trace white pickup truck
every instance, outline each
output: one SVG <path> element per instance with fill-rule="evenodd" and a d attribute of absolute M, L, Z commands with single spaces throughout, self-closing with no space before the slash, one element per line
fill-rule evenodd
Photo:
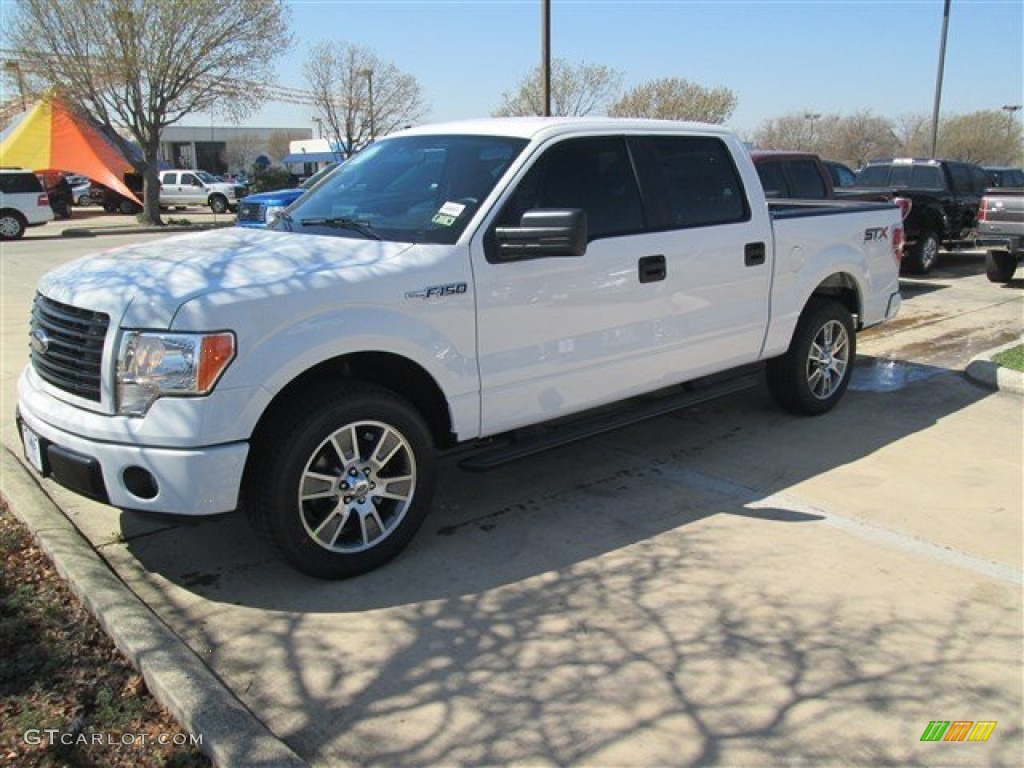
<path fill-rule="evenodd" d="M 80 493 L 121 508 L 197 516 L 243 509 L 290 563 L 306 573 L 334 579 L 370 570 L 395 556 L 412 538 L 430 508 L 437 456 L 456 446 L 472 448 L 463 464 L 478 469 L 750 384 L 766 368 L 768 386 L 780 405 L 798 413 L 821 414 L 834 407 L 852 377 L 857 331 L 894 317 L 900 307 L 901 212 L 892 204 L 767 202 L 748 153 L 734 135 L 717 127 L 642 120 L 519 118 L 466 122 L 405 130 L 373 144 L 298 201 L 269 230 L 225 229 L 118 248 L 59 268 L 40 280 L 31 321 L 31 358 L 18 383 L 18 422 L 27 456 L 40 473 Z M 560 428 L 521 429 L 558 419 Z"/>
<path fill-rule="evenodd" d="M 246 196 L 246 190 L 244 186 L 222 181 L 205 171 L 183 170 L 164 170 L 159 172 L 160 191 L 159 198 L 160 206 L 209 206 L 214 213 L 222 213 L 236 210 L 240 201 Z"/>

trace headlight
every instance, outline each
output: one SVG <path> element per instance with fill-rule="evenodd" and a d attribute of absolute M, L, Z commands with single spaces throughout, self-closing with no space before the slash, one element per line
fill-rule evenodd
<path fill-rule="evenodd" d="M 265 207 L 265 220 L 267 224 L 271 224 L 278 216 L 286 210 L 287 206 L 285 205 L 273 205 Z"/>
<path fill-rule="evenodd" d="M 229 332 L 210 334 L 172 333 L 129 331 L 121 339 L 117 362 L 117 410 L 120 415 L 143 415 L 157 398 L 164 396 L 196 396 L 208 394 L 235 356 L 235 337 Z"/>

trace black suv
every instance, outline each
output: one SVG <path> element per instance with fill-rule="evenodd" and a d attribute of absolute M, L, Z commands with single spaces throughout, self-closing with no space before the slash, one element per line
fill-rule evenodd
<path fill-rule="evenodd" d="M 968 241 L 977 223 L 978 206 L 986 188 L 991 185 L 989 177 L 979 165 L 951 160 L 901 158 L 870 162 L 858 172 L 855 188 L 882 188 L 911 201 L 911 208 L 904 222 L 907 251 L 902 266 L 912 273 L 925 274 L 935 266 L 940 247 Z"/>

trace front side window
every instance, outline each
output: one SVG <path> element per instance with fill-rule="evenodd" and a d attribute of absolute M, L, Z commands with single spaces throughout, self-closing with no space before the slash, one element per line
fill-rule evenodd
<path fill-rule="evenodd" d="M 195 175 L 189 173 L 181 174 L 181 185 L 188 186 L 199 186 L 199 181 Z"/>
<path fill-rule="evenodd" d="M 278 217 L 271 229 L 322 235 L 357 237 L 403 242 L 455 243 L 476 211 L 527 143 L 525 139 L 507 137 L 463 135 L 399 136 L 379 141 L 346 161 L 295 203 L 286 216 Z"/>
<path fill-rule="evenodd" d="M 516 226 L 524 212 L 534 209 L 583 209 L 587 215 L 588 240 L 635 233 L 644 230 L 644 217 L 639 190 L 624 139 L 618 136 L 565 140 L 546 150 L 522 180 L 501 213 L 497 222 L 499 226 Z"/>

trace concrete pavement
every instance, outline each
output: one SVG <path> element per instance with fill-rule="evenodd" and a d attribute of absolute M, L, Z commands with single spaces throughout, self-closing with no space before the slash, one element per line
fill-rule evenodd
<path fill-rule="evenodd" d="M 860 337 L 863 365 L 840 409 L 822 419 L 798 420 L 775 411 L 760 394 L 744 394 L 546 454 L 485 475 L 468 475 L 447 461 L 434 512 L 408 552 L 385 569 L 345 583 L 322 583 L 296 575 L 273 558 L 236 515 L 186 523 L 111 510 L 35 480 L 8 456 L 3 461 L 3 493 L 49 548 L 81 594 L 103 596 L 95 606 L 116 638 L 139 612 L 157 623 L 121 640 L 181 721 L 219 747 L 222 765 L 278 765 L 298 758 L 312 765 L 662 765 L 817 763 L 1020 764 L 1021 753 L 1021 400 L 971 384 L 961 373 L 975 353 L 1021 338 L 1021 285 L 998 292 L 965 264 L 960 273 L 907 282 L 905 311 L 896 325 Z M 984 744 L 923 743 L 920 734 L 935 720 L 997 720 L 992 737 Z M 33 262 L 24 258 L 4 286 L 4 324 L 24 327 L 24 297 L 7 297 L 8 286 L 28 285 Z M 5 391 L 20 353 L 4 334 Z M 3 411 L 5 441 L 18 454 L 7 408 Z M 209 714 L 226 712 L 221 726 Z"/>

